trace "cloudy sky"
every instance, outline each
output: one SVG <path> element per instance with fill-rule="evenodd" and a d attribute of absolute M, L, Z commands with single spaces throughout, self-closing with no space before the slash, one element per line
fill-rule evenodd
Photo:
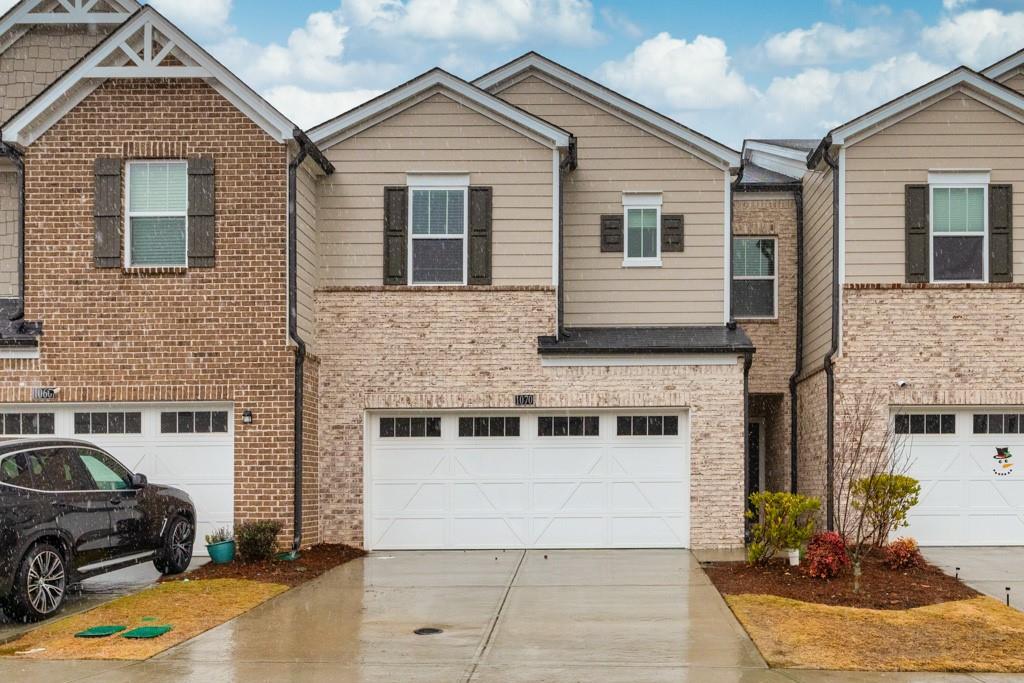
<path fill-rule="evenodd" d="M 313 126 L 437 64 L 469 80 L 528 50 L 535 50 L 737 148 L 745 137 L 813 137 L 962 63 L 979 69 L 1024 46 L 1024 0 L 897 0 L 888 4 L 842 0 L 677 0 L 657 2 L 604 0 L 149 0 L 302 126 Z M 0 0 L 0 10 L 15 2 Z"/>

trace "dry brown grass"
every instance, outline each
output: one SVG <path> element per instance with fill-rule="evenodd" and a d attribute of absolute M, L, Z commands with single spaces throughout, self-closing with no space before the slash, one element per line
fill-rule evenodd
<path fill-rule="evenodd" d="M 748 595 L 726 596 L 727 602 L 772 667 L 801 668 L 830 670 L 1024 672 L 1024 614 L 988 597 L 942 603 L 908 610 L 875 610 L 814 604 L 774 596 Z"/>
<path fill-rule="evenodd" d="M 63 660 L 68 659 L 138 660 L 147 659 L 177 644 L 189 639 L 245 612 L 288 589 L 282 585 L 246 580 L 215 579 L 209 580 L 166 583 L 117 599 L 86 612 L 45 624 L 14 641 L 0 647 L 0 656 L 12 656 L 21 659 Z M 153 640 L 129 640 L 118 635 L 101 639 L 82 639 L 73 637 L 75 633 L 98 625 L 123 625 L 130 628 L 166 624 L 174 627 L 171 632 Z"/>

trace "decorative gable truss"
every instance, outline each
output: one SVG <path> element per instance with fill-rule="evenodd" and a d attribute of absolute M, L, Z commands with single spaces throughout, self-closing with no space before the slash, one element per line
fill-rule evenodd
<path fill-rule="evenodd" d="M 34 26 L 41 25 L 74 25 L 109 26 L 118 25 L 126 21 L 141 8 L 141 4 L 135 0 L 22 0 L 0 17 L 0 53 L 12 45 Z"/>
<path fill-rule="evenodd" d="M 292 140 L 296 126 L 153 8 L 147 6 L 137 12 L 73 67 L 14 116 L 3 128 L 3 142 L 24 147 L 29 145 L 108 79 L 165 78 L 200 78 L 221 94 L 274 138 L 282 142 Z"/>

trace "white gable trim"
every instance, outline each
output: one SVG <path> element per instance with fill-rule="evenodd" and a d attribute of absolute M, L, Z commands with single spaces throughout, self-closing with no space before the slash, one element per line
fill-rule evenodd
<path fill-rule="evenodd" d="M 490 91 L 496 86 L 530 69 L 535 69 L 628 114 L 632 118 L 645 123 L 706 153 L 722 164 L 733 167 L 740 166 L 739 153 L 615 92 L 535 53 L 530 53 L 503 66 L 477 79 L 473 84 Z"/>
<path fill-rule="evenodd" d="M 856 119 L 833 130 L 831 134 L 833 144 L 840 145 L 844 144 L 862 133 L 880 126 L 887 121 L 959 85 L 967 86 L 992 99 L 992 104 L 1001 104 L 1006 105 L 1018 111 L 1024 111 L 1024 97 L 992 81 L 965 67 L 959 68 Z"/>
<path fill-rule="evenodd" d="M 571 136 L 568 132 L 527 113 L 492 95 L 440 69 L 434 69 L 356 108 L 314 128 L 307 135 L 319 146 L 329 146 L 366 128 L 363 124 L 375 120 L 408 101 L 440 88 L 450 91 L 470 103 L 486 110 L 545 140 L 549 147 L 560 148 L 568 147 Z"/>
<path fill-rule="evenodd" d="M 142 7 L 136 0 L 107 0 L 112 7 L 120 8 L 120 11 L 110 12 L 95 11 L 99 0 L 23 0 L 0 19 L 0 36 L 4 36 L 15 27 L 47 24 L 53 25 L 102 24 L 121 24 Z"/>
<path fill-rule="evenodd" d="M 1024 65 L 1024 50 L 1019 50 L 981 71 L 981 74 L 987 77 L 1001 81 L 1003 76 Z"/>
<path fill-rule="evenodd" d="M 745 141 L 742 153 L 743 159 L 761 167 L 795 179 L 801 179 L 806 171 L 807 153 L 790 148 L 756 141 Z"/>
<path fill-rule="evenodd" d="M 202 78 L 276 140 L 283 142 L 291 140 L 296 126 L 153 8 L 147 6 L 118 28 L 81 61 L 45 90 L 10 120 L 3 130 L 3 142 L 27 147 L 108 78 Z M 169 41 L 157 52 L 153 32 L 158 32 Z M 173 54 L 183 65 L 163 66 L 163 61 Z M 105 64 L 111 57 L 120 58 L 117 66 Z"/>

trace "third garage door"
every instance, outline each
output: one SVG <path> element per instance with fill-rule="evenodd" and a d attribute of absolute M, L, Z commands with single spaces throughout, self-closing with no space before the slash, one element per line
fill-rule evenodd
<path fill-rule="evenodd" d="M 578 411 L 556 414 L 521 413 L 453 414 L 442 412 L 367 416 L 366 539 L 373 549 L 574 548 L 685 547 L 689 545 L 689 442 L 686 412 L 660 409 L 641 412 Z"/>

